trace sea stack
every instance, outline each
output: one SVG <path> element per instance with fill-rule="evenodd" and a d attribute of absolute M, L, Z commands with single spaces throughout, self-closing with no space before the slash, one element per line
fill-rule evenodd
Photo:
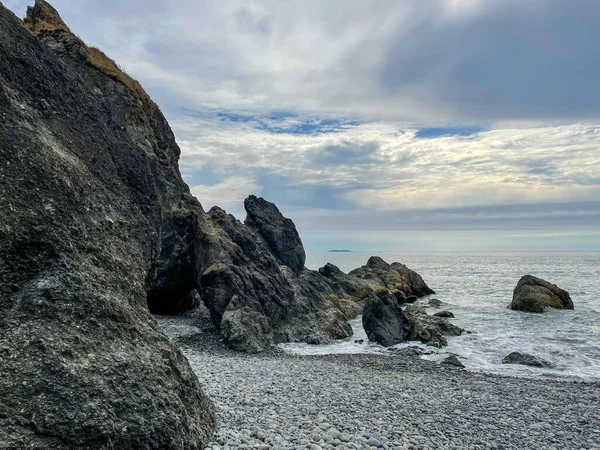
<path fill-rule="evenodd" d="M 551 283 L 539 278 L 529 275 L 525 275 L 519 281 L 513 292 L 513 298 L 509 309 L 529 312 L 542 313 L 548 308 L 573 310 L 575 308 L 568 292 Z"/>

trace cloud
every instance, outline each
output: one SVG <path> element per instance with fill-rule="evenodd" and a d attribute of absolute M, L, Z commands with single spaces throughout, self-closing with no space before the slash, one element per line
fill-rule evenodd
<path fill-rule="evenodd" d="M 578 124 L 556 127 L 491 130 L 464 136 L 458 135 L 418 138 L 416 130 L 399 131 L 396 125 L 383 123 L 364 123 L 339 132 L 310 135 L 267 132 L 247 123 L 190 119 L 174 122 L 174 128 L 183 151 L 182 169 L 193 172 L 207 165 L 223 175 L 241 174 L 264 180 L 265 192 L 284 189 L 322 189 L 329 189 L 342 202 L 380 210 L 559 202 L 596 200 L 600 194 L 600 164 L 597 156 L 600 139 L 600 127 L 590 124 Z M 306 198 L 306 207 L 315 199 Z M 334 196 L 330 206 L 337 208 Z"/>
<path fill-rule="evenodd" d="M 167 113 L 182 107 L 204 110 L 262 113 L 279 110 L 321 115 L 340 114 L 362 120 L 399 120 L 427 126 L 473 123 L 486 125 L 501 121 L 575 122 L 599 120 L 600 86 L 595 82 L 600 71 L 600 58 L 594 44 L 600 39 L 600 4 L 595 0 L 581 0 L 567 9 L 561 0 L 433 0 L 427 1 L 359 0 L 274 2 L 270 0 L 255 1 L 177 0 L 167 2 L 134 0 L 126 2 L 91 0 L 75 3 L 65 0 L 53 1 L 72 29 L 92 45 L 98 45 L 143 83 Z M 11 0 L 6 4 L 22 15 L 26 1 Z"/>
<path fill-rule="evenodd" d="M 263 188 L 251 177 L 235 176 L 224 179 L 221 183 L 210 185 L 198 185 L 190 187 L 192 194 L 200 200 L 204 207 L 208 209 L 215 205 L 226 208 L 231 206 L 235 207 L 240 205 L 247 196 L 251 194 L 259 194 Z"/>

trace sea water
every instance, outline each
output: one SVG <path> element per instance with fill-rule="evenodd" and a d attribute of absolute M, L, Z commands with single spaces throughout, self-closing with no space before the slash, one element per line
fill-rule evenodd
<path fill-rule="evenodd" d="M 308 253 L 306 266 L 315 270 L 329 261 L 346 272 L 365 264 L 371 255 L 378 255 L 388 262 L 401 262 L 419 273 L 436 294 L 431 296 L 444 302 L 442 309 L 452 311 L 456 318 L 451 321 L 472 333 L 448 338 L 448 347 L 427 356 L 431 359 L 440 359 L 448 353 L 458 354 L 468 370 L 508 375 L 545 378 L 555 378 L 590 381 L 600 379 L 600 253 L 567 252 L 555 253 L 462 253 L 458 252 L 446 253 L 363 253 L 352 252 L 348 253 Z M 575 306 L 574 310 L 548 310 L 544 315 L 514 311 L 507 308 L 512 298 L 512 292 L 520 277 L 529 274 L 548 280 L 569 292 Z M 374 343 L 368 342 L 359 317 L 352 322 L 354 337 L 326 345 L 288 344 L 282 346 L 285 351 L 301 354 L 354 353 L 374 353 L 389 354 L 388 350 Z M 502 364 L 502 358 L 514 350 L 538 356 L 554 364 L 556 368 L 548 369 Z M 418 300 L 426 304 L 428 299 Z M 412 343 L 398 346 L 416 345 Z"/>

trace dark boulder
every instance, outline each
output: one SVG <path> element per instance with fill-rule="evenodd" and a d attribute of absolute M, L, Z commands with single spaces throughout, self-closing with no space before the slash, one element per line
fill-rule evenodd
<path fill-rule="evenodd" d="M 386 289 L 394 291 L 398 290 L 403 292 L 408 297 L 413 296 L 420 297 L 436 293 L 428 287 L 419 274 L 402 264 L 398 263 L 389 264 L 381 258 L 373 255 L 368 261 L 366 265 L 352 271 L 348 274 L 366 281 L 374 290 L 381 289 Z"/>
<path fill-rule="evenodd" d="M 574 310 L 573 303 L 568 292 L 544 280 L 530 275 L 526 275 L 521 278 L 514 290 L 510 309 L 524 311 L 528 312 L 543 313 L 546 308 L 565 309 Z"/>
<path fill-rule="evenodd" d="M 159 109 L 120 72 L 107 73 L 93 64 L 90 48 L 68 30 L 54 9 L 41 0 L 27 13 L 29 29 L 0 3 L 0 218 L 0 447 L 15 449 L 127 449 L 138 448 L 201 449 L 210 442 L 215 424 L 214 410 L 191 367 L 175 344 L 165 336 L 147 310 L 147 292 L 157 287 L 161 241 L 176 227 L 173 210 L 201 211 L 201 207 L 188 202 L 189 192 L 178 170 L 179 150 L 170 128 Z M 190 285 L 169 297 L 179 304 L 194 287 Z M 163 273 L 164 294 L 172 280 Z"/>
<path fill-rule="evenodd" d="M 244 224 L 254 231 L 264 239 L 271 251 L 280 263 L 289 267 L 295 272 L 298 273 L 303 269 L 306 257 L 302 242 L 292 220 L 283 216 L 275 204 L 258 197 L 251 195 L 245 200 L 244 204 L 247 214 Z"/>
<path fill-rule="evenodd" d="M 411 335 L 413 327 L 412 321 L 410 317 L 406 316 L 399 305 L 395 296 L 385 289 L 374 293 L 369 299 L 363 309 L 362 322 L 364 328 L 370 341 L 376 342 L 387 347 L 403 342 L 409 339 Z"/>
<path fill-rule="evenodd" d="M 502 363 L 505 364 L 511 364 L 524 365 L 541 368 L 552 368 L 555 366 L 553 364 L 541 358 L 531 355 L 519 352 L 513 352 L 503 358 Z"/>
<path fill-rule="evenodd" d="M 454 318 L 455 317 L 453 313 L 449 311 L 440 311 L 433 314 L 434 317 L 450 318 Z"/>

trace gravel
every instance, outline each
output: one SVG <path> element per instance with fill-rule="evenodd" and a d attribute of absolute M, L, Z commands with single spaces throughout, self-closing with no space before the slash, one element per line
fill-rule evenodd
<path fill-rule="evenodd" d="M 240 449 L 553 449 L 600 449 L 600 420 L 597 413 L 600 399 L 600 383 L 583 383 L 510 378 L 469 372 L 457 367 L 445 366 L 421 359 L 411 351 L 382 355 L 349 355 L 297 356 L 275 351 L 268 354 L 254 355 L 237 354 L 222 347 L 209 325 L 199 327 L 196 334 L 176 338 L 218 411 L 218 431 L 208 450 Z M 198 318 L 160 318 L 160 322 L 172 336 L 172 329 L 182 330 L 182 323 Z"/>

